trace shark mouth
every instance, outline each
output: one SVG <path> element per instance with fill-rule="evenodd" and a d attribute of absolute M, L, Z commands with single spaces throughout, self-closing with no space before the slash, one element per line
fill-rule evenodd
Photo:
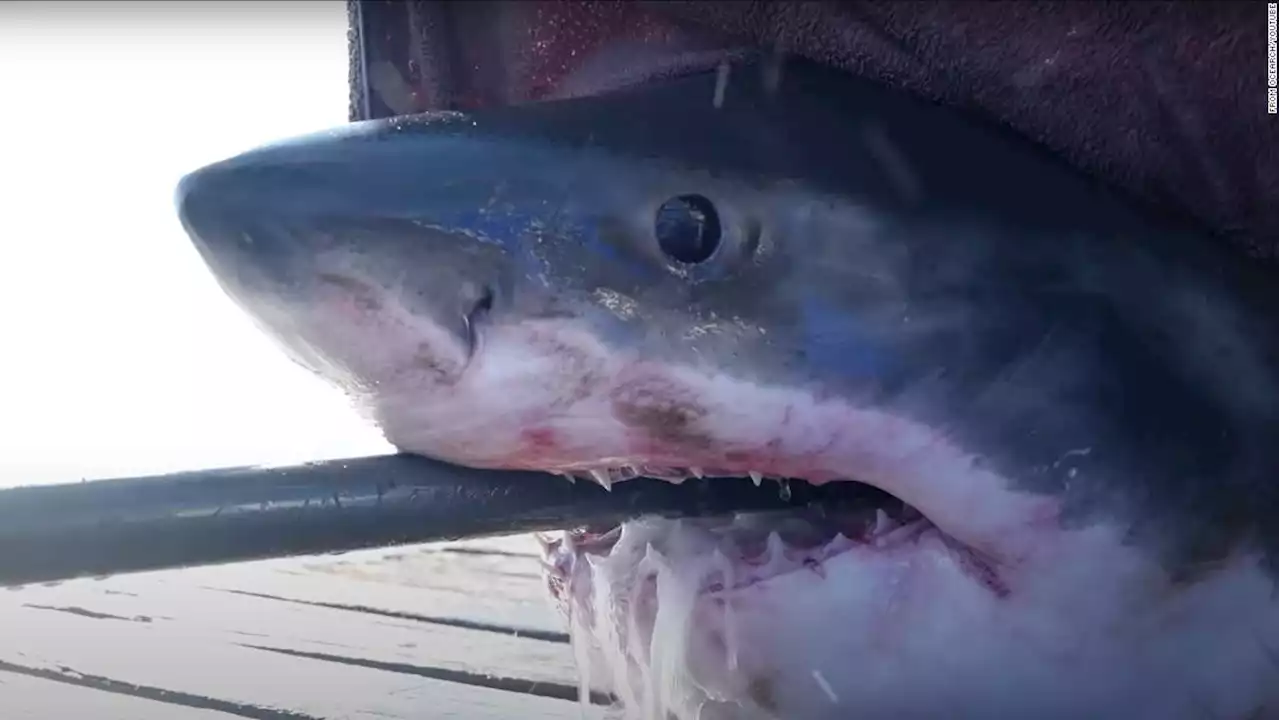
<path fill-rule="evenodd" d="M 851 481 L 826 486 L 844 501 L 835 507 L 815 503 L 793 509 L 736 513 L 728 517 L 686 518 L 668 522 L 680 532 L 699 532 L 719 556 L 718 562 L 736 566 L 720 568 L 722 577 L 707 576 L 698 591 L 708 593 L 730 592 L 788 572 L 804 569 L 822 576 L 823 563 L 835 555 L 855 549 L 888 551 L 929 534 L 946 539 L 944 534 L 918 510 L 880 489 Z M 590 525 L 568 529 L 558 538 L 543 533 L 538 536 L 545 554 L 549 588 L 556 597 L 564 598 L 575 567 L 589 558 L 608 558 L 627 529 L 626 524 Z M 790 500 L 792 484 L 803 480 L 764 477 L 761 473 L 752 473 L 751 479 L 758 487 L 764 482 L 776 483 L 782 501 Z M 989 563 L 981 563 L 984 576 L 999 582 Z M 597 471 L 588 475 L 604 477 L 622 475 L 624 471 Z M 958 552 L 973 553 L 951 540 Z M 646 549 L 657 553 L 650 541 Z"/>
<path fill-rule="evenodd" d="M 959 616 L 991 616 L 1007 603 L 1026 550 L 1051 545 L 1056 499 L 1010 492 L 1007 481 L 935 429 L 879 408 L 859 407 L 842 397 L 732 377 L 714 370 L 638 359 L 610 348 L 579 325 L 557 320 L 522 323 L 470 322 L 465 344 L 431 321 L 403 313 L 405 328 L 385 333 L 368 323 L 306 325 L 330 348 L 383 348 L 376 357 L 355 354 L 338 358 L 354 372 L 384 379 L 357 401 L 397 448 L 469 466 L 554 473 L 609 489 L 622 501 L 622 488 L 643 477 L 678 484 L 694 480 L 710 493 L 749 490 L 776 495 L 774 506 L 671 517 L 640 512 L 616 514 L 601 523 L 586 515 L 546 519 L 564 529 L 557 537 L 541 537 L 547 587 L 570 626 L 586 698 L 597 681 L 614 693 L 630 718 L 694 718 L 709 702 L 730 703 L 736 716 L 827 718 L 850 707 L 836 702 L 814 712 L 792 713 L 795 669 L 811 667 L 846 701 L 854 700 L 844 659 L 859 653 L 859 643 L 882 643 L 916 662 L 919 640 L 865 638 L 870 629 L 940 621 L 930 606 L 959 604 Z M 427 386 L 418 373 L 395 374 L 402 340 L 420 359 L 427 350 L 453 362 L 447 382 Z M 347 290 L 338 287 L 314 306 L 323 318 L 346 317 Z M 850 628 L 834 641 L 821 633 L 838 617 Z M 834 655 L 810 666 L 805 647 L 824 647 Z M 875 697 L 870 707 L 892 708 L 896 699 Z M 393 303 L 380 303 L 383 319 L 398 311 Z M 783 667 L 768 668 L 770 657 L 789 658 Z"/>
<path fill-rule="evenodd" d="M 994 560 L 947 535 L 919 510 L 886 491 L 854 480 L 822 483 L 823 499 L 797 507 L 714 516 L 671 518 L 648 516 L 616 524 L 586 524 L 557 534 L 539 533 L 546 585 L 555 603 L 568 619 L 580 671 L 580 694 L 585 705 L 593 683 L 611 688 L 628 718 L 699 717 L 709 707 L 724 706 L 732 717 L 777 717 L 775 692 L 750 669 L 766 662 L 751 635 L 762 603 L 782 608 L 787 597 L 836 597 L 863 582 L 868 597 L 900 582 L 894 573 L 921 561 L 954 567 L 998 604 L 1010 593 Z M 594 480 L 607 487 L 631 477 L 651 474 L 678 482 L 708 474 L 699 468 L 625 468 L 587 470 L 569 476 Z M 782 502 L 793 500 L 793 488 L 813 489 L 805 480 L 750 473 L 748 478 L 717 477 L 715 483 L 775 484 Z M 840 700 L 832 683 L 815 668 L 813 682 L 835 710 Z"/>
<path fill-rule="evenodd" d="M 822 578 L 824 562 L 850 551 L 890 553 L 926 540 L 944 546 L 969 576 L 1000 598 L 1009 594 L 995 559 L 951 537 L 913 506 L 877 487 L 851 480 L 823 483 L 823 495 L 802 505 L 770 511 L 739 512 L 727 516 L 668 519 L 642 518 L 652 530 L 660 525 L 673 534 L 700 534 L 699 544 L 716 557 L 716 572 L 705 574 L 698 591 L 705 594 L 732 592 L 786 573 L 804 570 Z M 629 529 L 625 523 L 588 524 L 566 529 L 560 537 L 539 532 L 549 590 L 561 602 L 569 601 L 575 569 L 610 556 Z M 774 483 L 782 504 L 793 501 L 792 487 L 809 484 L 803 479 L 775 477 L 752 471 L 747 478 L 722 477 L 697 469 L 629 467 L 560 473 L 572 480 L 589 479 L 610 490 L 614 483 L 642 476 L 678 482 L 693 478 L 717 477 L 716 482 L 752 482 L 757 488 Z M 659 553 L 654 536 L 644 538 L 646 554 Z"/>

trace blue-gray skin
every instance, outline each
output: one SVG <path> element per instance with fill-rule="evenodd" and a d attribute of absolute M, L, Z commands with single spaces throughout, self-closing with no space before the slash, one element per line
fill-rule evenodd
<path fill-rule="evenodd" d="M 863 480 L 919 509 L 835 527 L 805 518 L 814 538 L 763 541 L 777 519 L 638 524 L 621 538 L 577 535 L 549 546 L 554 584 L 577 629 L 632 716 L 691 715 L 705 705 L 738 717 L 1241 717 L 1276 709 L 1275 585 L 1277 388 L 1275 275 L 1239 263 L 1193 232 L 1149 217 L 1022 142 L 952 113 L 818 67 L 793 62 L 775 88 L 750 64 L 595 98 L 360 124 L 256 150 L 188 175 L 177 194 L 183 224 L 226 291 L 300 362 L 340 387 L 403 449 L 470 465 L 543 469 L 613 481 L 638 472 Z M 691 264 L 697 250 L 655 219 L 668 199 L 694 195 L 709 200 L 721 238 L 710 258 Z M 583 613 L 593 592 L 623 596 L 651 576 L 673 588 L 689 582 L 702 592 L 646 610 L 623 603 Z M 726 605 L 737 610 L 678 638 L 668 619 Z M 778 616 L 780 597 L 805 609 Z"/>

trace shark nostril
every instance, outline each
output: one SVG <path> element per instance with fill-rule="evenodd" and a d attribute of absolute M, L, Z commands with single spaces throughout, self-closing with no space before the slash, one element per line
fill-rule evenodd
<path fill-rule="evenodd" d="M 494 299 L 494 291 L 492 286 L 486 285 L 479 288 L 471 307 L 463 316 L 463 321 L 470 354 L 474 354 L 478 346 L 479 339 L 477 325 L 492 310 Z"/>
<path fill-rule="evenodd" d="M 488 313 L 492 308 L 494 296 L 494 292 L 491 286 L 484 286 L 479 294 L 472 312 L 474 314 L 481 314 Z"/>
<path fill-rule="evenodd" d="M 655 217 L 654 233 L 660 249 L 670 259 L 683 264 L 694 265 L 710 259 L 720 245 L 722 232 L 720 218 L 713 203 L 702 195 L 682 195 L 669 199 L 660 206 Z"/>

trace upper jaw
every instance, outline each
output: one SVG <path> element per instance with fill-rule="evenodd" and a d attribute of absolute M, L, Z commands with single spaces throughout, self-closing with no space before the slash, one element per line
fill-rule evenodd
<path fill-rule="evenodd" d="M 738 478 L 776 487 L 780 495 L 799 482 L 817 485 L 844 480 L 875 486 L 915 509 L 950 538 L 996 564 L 1017 565 L 1057 533 L 1055 498 L 1012 492 L 1006 479 L 974 465 L 967 456 L 921 428 L 891 416 L 845 407 L 838 414 L 828 408 L 814 424 L 840 430 L 830 438 L 786 435 L 779 423 L 754 426 L 771 434 L 747 436 L 703 435 L 700 446 L 681 445 L 672 437 L 666 444 L 608 413 L 606 405 L 590 398 L 563 409 L 563 414 L 548 413 L 541 398 L 502 393 L 502 414 L 494 405 L 491 416 L 470 403 L 472 421 L 447 434 L 444 418 L 432 419 L 431 410 L 448 413 L 449 400 L 382 405 L 379 419 L 392 443 L 403 449 L 475 466 L 556 472 L 609 488 L 635 477 L 654 477 L 674 482 L 700 477 Z M 767 406 L 752 401 L 749 388 L 729 393 L 759 418 L 773 415 Z M 716 427 L 720 414 L 708 413 L 704 429 Z M 458 388 L 462 399 L 471 390 Z M 596 418 L 587 424 L 579 418 Z M 909 437 L 911 430 L 923 437 Z"/>
<path fill-rule="evenodd" d="M 1014 492 L 1012 482 L 936 429 L 883 408 L 861 406 L 848 397 L 832 394 L 821 396 L 806 388 L 731 375 L 708 364 L 700 366 L 660 361 L 614 347 L 581 320 L 514 321 L 497 316 L 479 326 L 479 349 L 447 384 L 420 373 L 382 376 L 363 400 L 389 441 L 400 449 L 470 466 L 558 472 L 607 486 L 643 475 L 678 482 L 687 478 L 728 476 L 773 483 L 776 477 L 817 484 L 850 479 L 882 489 L 917 509 L 949 535 L 995 558 L 1023 555 L 1032 539 L 1057 528 L 1057 497 Z M 367 343 L 356 337 L 368 323 L 353 324 L 345 344 L 365 352 L 403 336 L 405 353 L 424 328 L 396 330 L 391 321 L 370 331 Z"/>

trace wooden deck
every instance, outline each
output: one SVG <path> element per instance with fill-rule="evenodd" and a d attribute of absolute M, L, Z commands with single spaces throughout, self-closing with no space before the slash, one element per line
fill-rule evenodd
<path fill-rule="evenodd" d="M 603 706 L 580 707 L 572 653 L 563 624 L 547 600 L 531 538 L 511 537 L 461 543 L 422 545 L 342 555 L 143 574 L 0 591 L 0 714 L 6 720 L 216 720 L 235 717 L 268 720 L 385 720 L 433 718 L 522 718 L 551 720 L 606 717 Z"/>

